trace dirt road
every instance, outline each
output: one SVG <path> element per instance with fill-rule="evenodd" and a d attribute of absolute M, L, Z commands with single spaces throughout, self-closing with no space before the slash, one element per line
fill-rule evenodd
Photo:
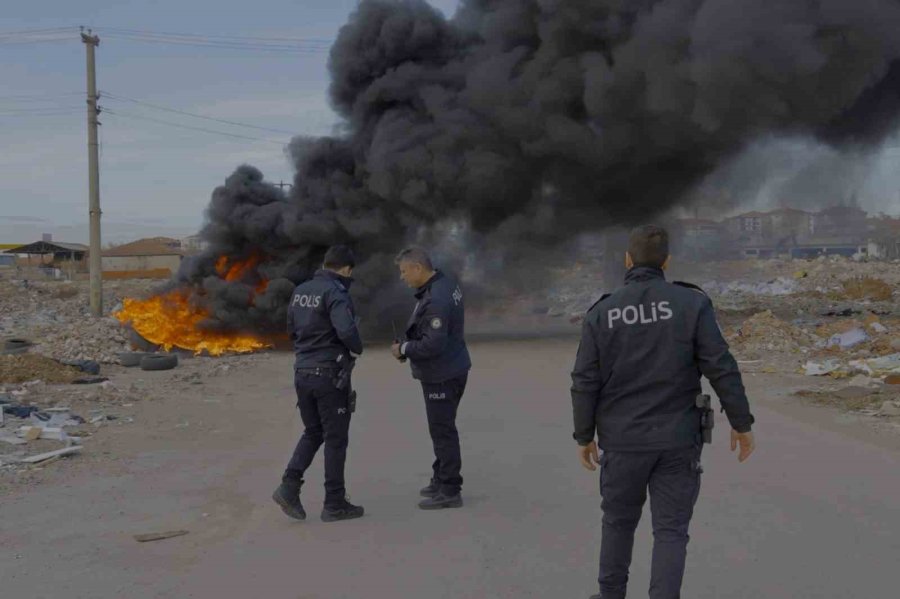
<path fill-rule="evenodd" d="M 347 484 L 353 500 L 367 507 L 365 519 L 324 525 L 317 517 L 323 494 L 321 456 L 314 464 L 302 497 L 312 518 L 303 523 L 289 521 L 269 499 L 301 426 L 294 405 L 289 354 L 271 354 L 247 368 L 186 388 L 175 397 L 134 405 L 135 425 L 110 431 L 104 442 L 87 446 L 85 455 L 50 465 L 42 483 L 11 490 L 0 502 L 0 594 L 4 599 L 217 598 L 361 599 L 365 598 L 583 598 L 596 591 L 595 570 L 599 540 L 598 479 L 578 466 L 571 434 L 568 383 L 575 339 L 473 343 L 475 367 L 461 409 L 466 508 L 429 514 L 416 509 L 417 490 L 429 479 L 431 456 L 420 392 L 408 373 L 379 348 L 370 349 L 356 371 L 361 404 L 352 425 Z M 684 596 L 698 598 L 884 598 L 896 596 L 897 558 L 900 553 L 900 436 L 879 432 L 828 409 L 799 405 L 787 395 L 804 381 L 776 375 L 747 375 L 756 414 L 759 449 L 749 463 L 739 466 L 728 450 L 723 418 L 713 446 L 706 453 L 704 483 L 693 526 Z M 647 596 L 650 535 L 646 516 L 637 536 L 631 596 Z M 189 530 L 188 536 L 137 544 L 132 535 L 175 529 Z M 121 383 L 168 374 L 121 372 L 115 375 Z M 92 461 L 90 452 L 109 452 L 110 459 Z"/>

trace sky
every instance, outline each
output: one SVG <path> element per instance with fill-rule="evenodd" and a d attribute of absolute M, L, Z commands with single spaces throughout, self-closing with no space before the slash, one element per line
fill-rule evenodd
<path fill-rule="evenodd" d="M 0 14 L 0 223 L 0 244 L 30 242 L 49 232 L 59 241 L 87 243 L 88 211 L 85 90 L 85 49 L 76 30 L 81 25 L 94 28 L 102 40 L 97 51 L 97 79 L 101 96 L 100 158 L 104 243 L 120 243 L 147 236 L 164 235 L 182 237 L 198 232 L 212 191 L 240 164 L 250 163 L 261 169 L 268 180 L 291 182 L 293 174 L 282 145 L 294 134 L 327 135 L 338 122 L 328 103 L 327 48 L 356 5 L 356 0 L 260 0 L 240 3 L 227 0 L 32 0 L 8 4 Z M 883 151 L 850 161 L 820 146 L 776 140 L 772 146 L 756 145 L 713 182 L 735 188 L 742 206 L 771 207 L 782 205 L 812 184 L 817 198 L 823 189 L 838 202 L 856 193 L 863 208 L 900 214 L 900 138 L 894 138 Z M 122 36 L 125 29 L 194 35 L 306 39 L 303 52 L 263 51 L 139 41 Z M 56 41 L 37 43 L 10 32 L 58 27 L 72 28 L 62 41 L 58 31 L 45 34 Z M 265 128 L 254 129 L 172 113 L 173 109 Z M 453 13 L 458 0 L 430 0 L 448 16 Z M 233 137 L 183 127 L 191 127 L 251 138 Z"/>
<path fill-rule="evenodd" d="M 252 2 L 197 0 L 33 0 L 5 5 L 0 17 L 0 215 L 0 243 L 26 243 L 50 232 L 55 240 L 87 243 L 88 197 L 85 50 L 76 27 L 93 27 L 101 38 L 96 58 L 100 106 L 110 111 L 100 114 L 100 190 L 105 244 L 156 235 L 186 236 L 199 230 L 211 193 L 239 164 L 250 163 L 260 168 L 269 180 L 291 182 L 293 174 L 282 145 L 294 134 L 327 135 L 338 121 L 328 104 L 327 48 L 356 5 L 356 0 L 259 0 Z M 138 41 L 116 35 L 122 29 L 167 33 L 311 40 L 303 52 L 261 51 Z M 11 32 L 71 26 L 68 40 L 37 43 L 20 36 L 1 37 Z M 276 130 L 245 128 L 162 110 L 120 98 Z M 450 17 L 457 0 L 432 0 L 432 4 Z M 258 139 L 243 139 L 187 129 L 184 125 Z"/>

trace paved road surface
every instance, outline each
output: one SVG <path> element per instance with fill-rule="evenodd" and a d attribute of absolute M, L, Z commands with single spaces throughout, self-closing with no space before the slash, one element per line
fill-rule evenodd
<path fill-rule="evenodd" d="M 475 365 L 461 409 L 466 508 L 430 514 L 416 510 L 417 489 L 428 481 L 431 458 L 420 390 L 384 350 L 370 352 L 357 369 L 361 405 L 353 423 L 348 471 L 351 499 L 366 506 L 365 519 L 325 525 L 315 517 L 300 524 L 286 519 L 269 498 L 299 431 L 299 416 L 292 412 L 291 356 L 275 354 L 255 368 L 197 387 L 194 393 L 142 408 L 144 421 L 157 423 L 120 439 L 123 462 L 0 497 L 0 597 L 12 599 L 52 598 L 197 598 L 384 599 L 584 598 L 595 592 L 600 513 L 597 476 L 580 469 L 571 437 L 568 374 L 574 353 L 574 339 L 477 343 L 471 348 Z M 725 426 L 718 428 L 715 445 L 706 453 L 704 483 L 693 526 L 684 597 L 713 599 L 884 598 L 897 597 L 900 549 L 900 444 L 818 408 L 786 408 L 786 381 L 763 375 L 748 377 L 756 411 L 759 449 L 749 463 L 739 466 L 726 446 Z M 647 596 L 650 541 L 647 516 L 638 531 L 630 597 Z M 322 505 L 320 457 L 309 474 L 303 499 L 313 517 Z M 191 530 L 187 536 L 146 544 L 135 543 L 132 534 L 182 528 Z"/>

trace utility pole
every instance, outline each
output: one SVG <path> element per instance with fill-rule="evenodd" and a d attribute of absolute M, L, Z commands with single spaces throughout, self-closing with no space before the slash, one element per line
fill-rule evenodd
<path fill-rule="evenodd" d="M 81 38 L 86 47 L 87 83 L 88 150 L 89 182 L 90 249 L 89 257 L 90 297 L 90 308 L 93 316 L 99 317 L 103 314 L 102 301 L 101 219 L 99 191 L 98 121 L 99 110 L 97 104 L 98 99 L 96 87 L 95 56 L 95 49 L 99 44 L 99 37 L 91 34 L 91 29 L 86 34 L 82 27 Z"/>

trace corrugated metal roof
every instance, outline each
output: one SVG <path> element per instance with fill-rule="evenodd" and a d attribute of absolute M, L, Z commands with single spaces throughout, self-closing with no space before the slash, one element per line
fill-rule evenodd
<path fill-rule="evenodd" d="M 86 253 L 89 249 L 87 245 L 73 243 L 55 242 L 40 241 L 12 248 L 5 251 L 5 253 L 12 254 L 44 254 L 67 253 L 71 252 L 80 253 Z"/>

